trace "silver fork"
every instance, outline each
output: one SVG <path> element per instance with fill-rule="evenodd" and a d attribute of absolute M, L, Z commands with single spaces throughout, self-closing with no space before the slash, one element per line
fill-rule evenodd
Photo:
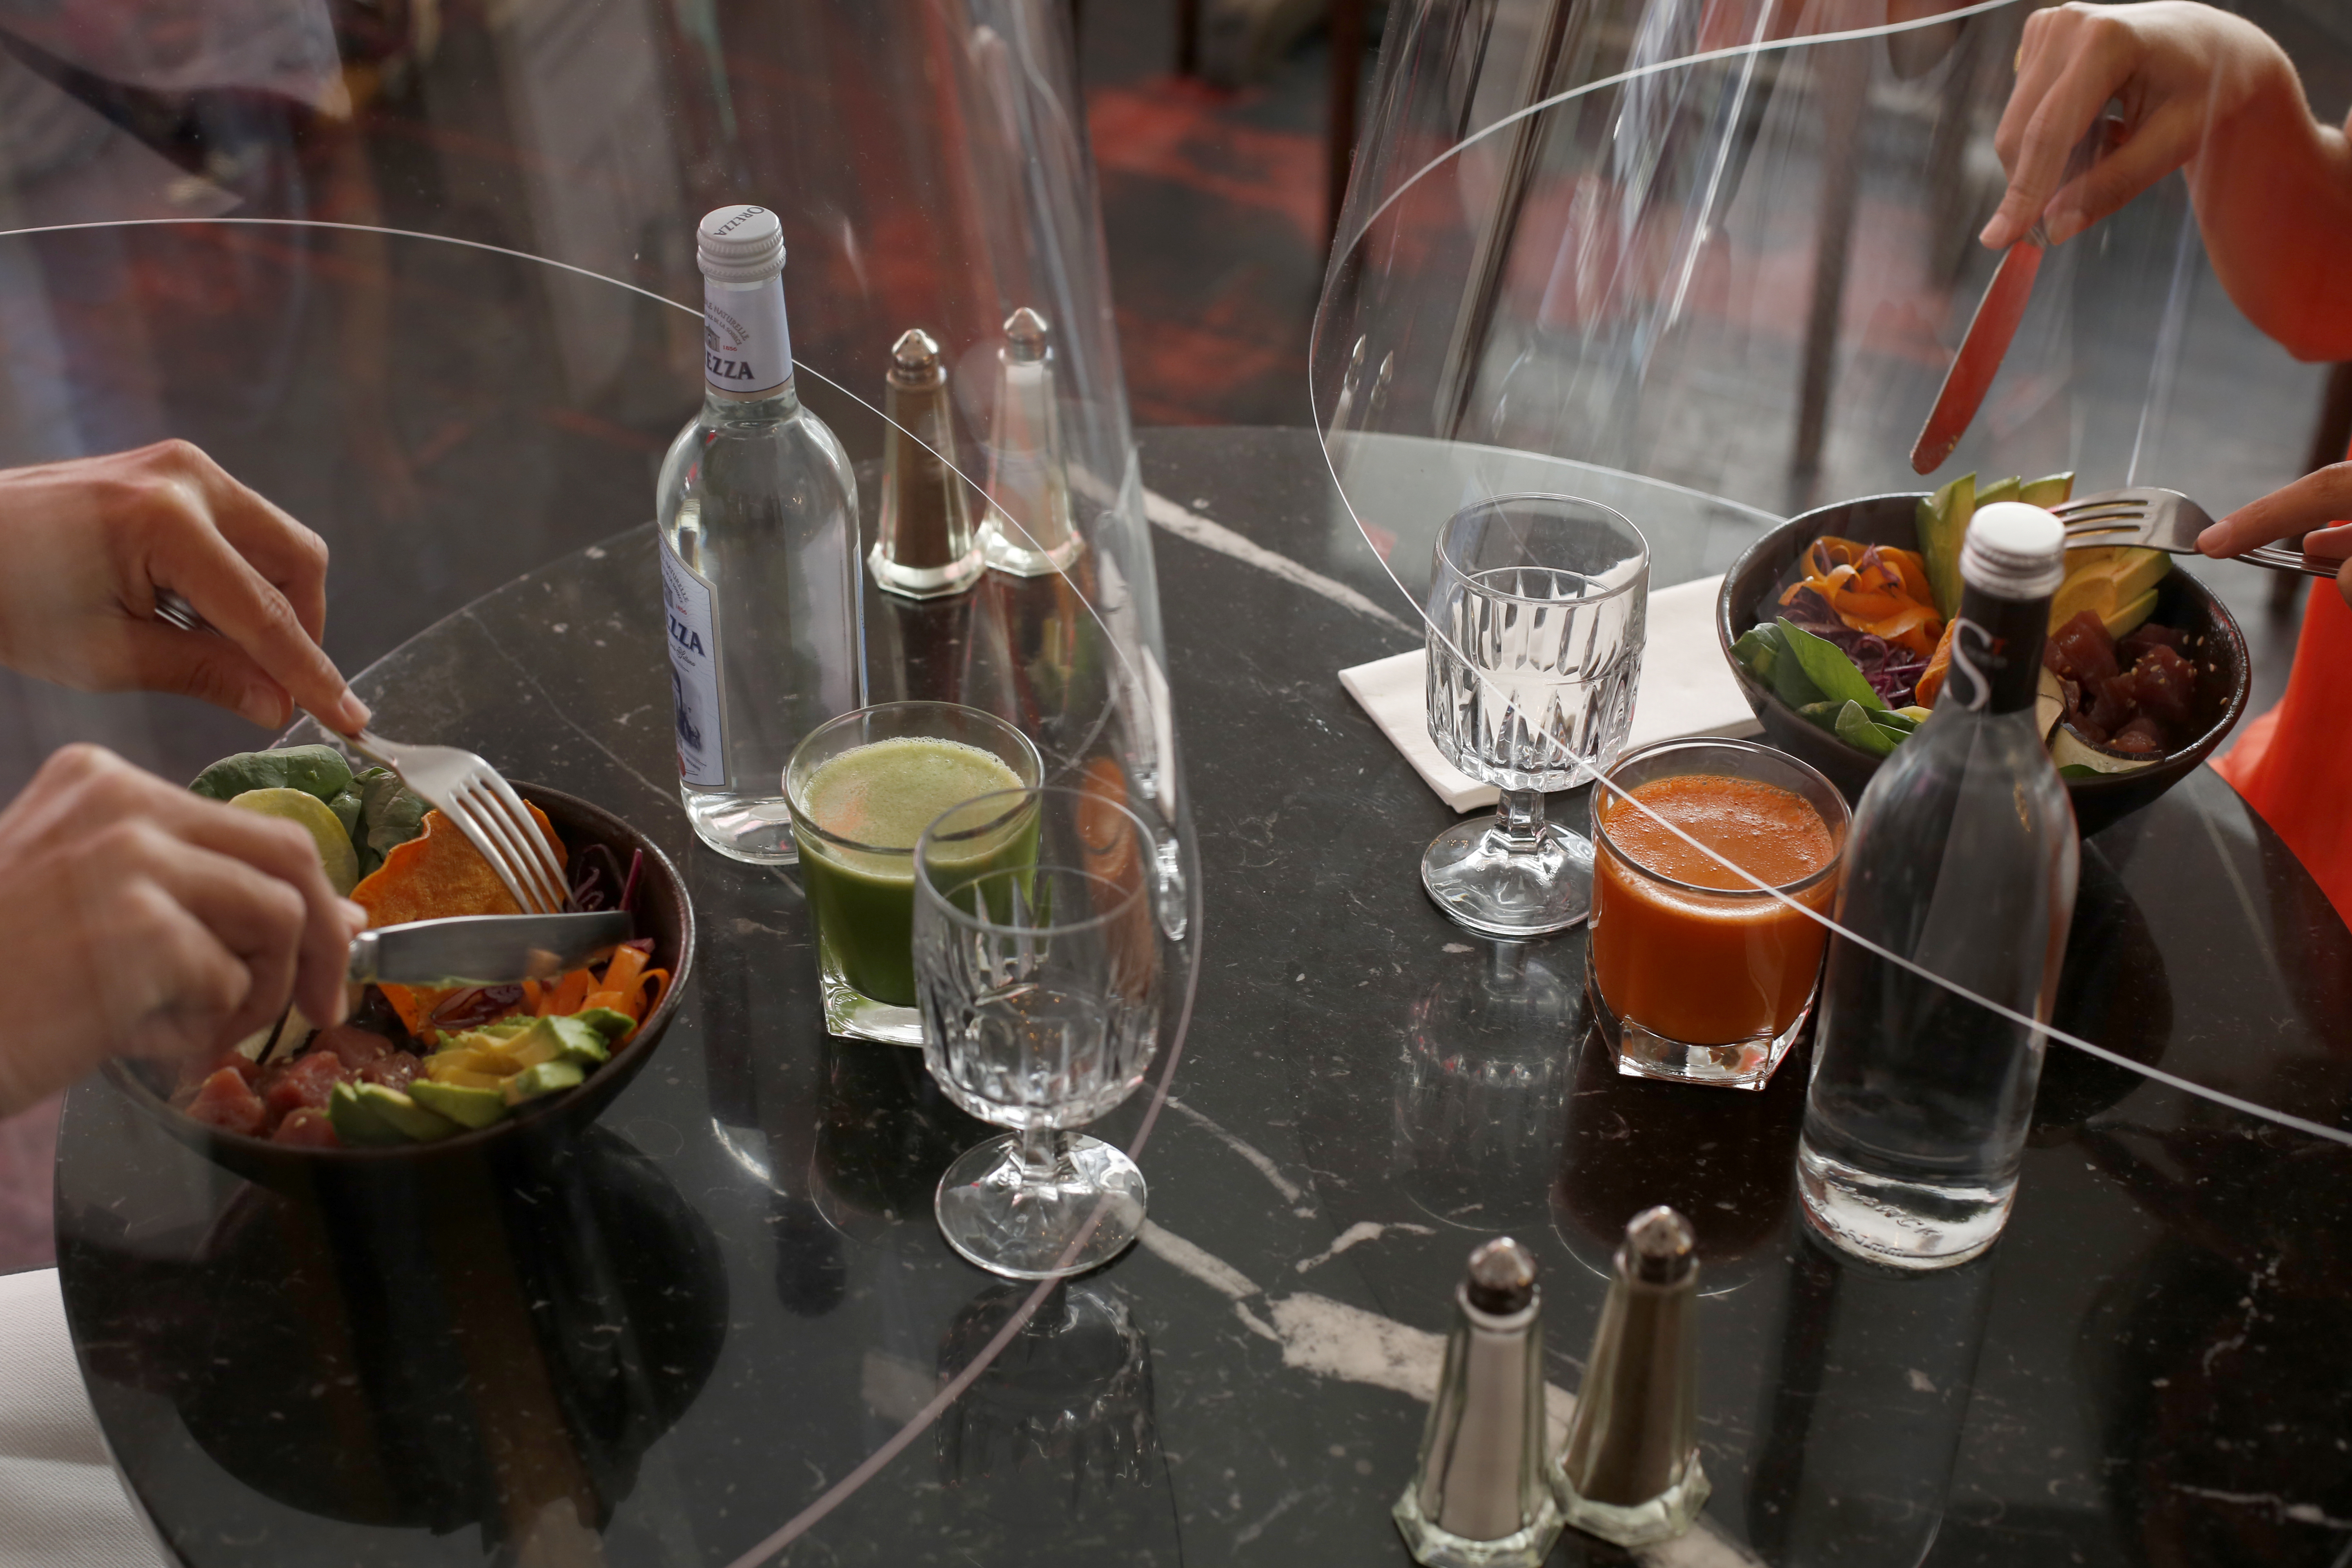
<path fill-rule="evenodd" d="M 457 748 L 394 742 L 364 731 L 341 738 L 366 759 L 392 770 L 413 791 L 449 819 L 479 852 L 525 913 L 563 913 L 571 908 L 566 879 L 537 823 L 501 775 L 480 756 Z M 156 589 L 155 617 L 185 631 L 218 633 L 183 595 L 169 588 Z"/>
<path fill-rule="evenodd" d="M 2069 549 L 2116 546 L 2153 549 L 2177 554 L 2200 554 L 2195 539 L 2215 521 L 2194 501 L 2178 492 L 2148 487 L 2108 490 L 2062 503 L 2051 509 L 2063 521 Z M 2333 579 L 2343 563 L 2307 555 L 2275 545 L 2263 545 L 2227 558 L 2270 569 Z"/>
<path fill-rule="evenodd" d="M 443 814 L 475 847 L 526 913 L 558 914 L 570 909 L 567 884 L 552 851 L 528 808 L 494 768 L 476 753 L 452 747 L 394 742 L 364 730 L 341 738 L 367 760 L 393 770 L 409 788 Z"/>

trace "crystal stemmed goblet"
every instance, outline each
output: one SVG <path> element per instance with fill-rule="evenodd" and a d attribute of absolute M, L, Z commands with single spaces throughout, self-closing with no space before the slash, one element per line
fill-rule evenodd
<path fill-rule="evenodd" d="M 1645 541 L 1631 521 L 1607 506 L 1567 496 L 1527 494 L 1485 500 L 1454 514 L 1438 535 L 1427 608 L 1428 731 L 1439 752 L 1465 774 L 1496 784 L 1502 795 L 1497 814 L 1456 824 L 1431 843 L 1421 862 L 1424 888 L 1454 921 L 1490 938 L 1522 939 L 1568 929 L 1587 917 L 1594 848 L 1587 837 L 1545 820 L 1545 792 L 1570 789 L 1613 763 L 1629 731 L 1643 638 L 1649 557 Z"/>
<path fill-rule="evenodd" d="M 1148 1194 L 1139 1170 L 1119 1149 L 1071 1130 L 1111 1110 L 1137 1087 L 1156 1049 L 1163 965 L 1156 909 L 1160 873 L 1153 833 L 1118 799 L 1099 790 L 1049 787 L 982 795 L 945 814 L 917 845 L 914 959 L 928 1068 L 949 1098 L 972 1115 L 1014 1131 L 967 1152 L 941 1176 L 935 1205 L 941 1231 L 956 1251 L 984 1268 L 1017 1279 L 1046 1279 L 1081 1272 L 1114 1257 L 1140 1228 Z M 1027 845 L 1008 848 L 1003 825 L 1026 818 Z M 971 834 L 995 835 L 991 853 L 976 856 L 967 843 Z"/>

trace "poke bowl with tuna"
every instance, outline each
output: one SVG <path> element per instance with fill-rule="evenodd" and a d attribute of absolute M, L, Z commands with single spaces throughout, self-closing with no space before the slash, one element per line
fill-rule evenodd
<path fill-rule="evenodd" d="M 1854 799 L 1878 766 L 1927 718 L 1942 690 L 1959 595 L 1958 551 L 1975 508 L 2000 500 L 2058 506 L 2072 493 L 2071 474 L 2028 481 L 2010 478 L 1979 488 L 1969 475 L 1931 494 L 1881 495 L 1822 507 L 1783 524 L 1754 543 L 1727 576 L 1717 602 L 1717 634 L 1744 692 L 1773 742 L 1814 764 Z M 2065 578 L 2053 599 L 2035 716 L 2086 834 L 2152 802 L 2211 752 L 2242 715 L 2250 683 L 2246 649 L 2235 622 L 2211 592 L 2161 551 L 2104 547 L 2068 551 Z"/>
<path fill-rule="evenodd" d="M 566 874 L 572 910 L 625 911 L 636 935 L 591 962 L 544 981 L 426 987 L 373 981 L 356 994 L 345 1021 L 320 1028 L 290 1005 L 273 1023 L 225 1050 L 171 1068 L 118 1060 L 107 1075 L 172 1132 L 242 1173 L 267 1176 L 309 1161 L 379 1162 L 430 1150 L 473 1148 L 519 1133 L 562 1133 L 590 1122 L 642 1068 L 675 1015 L 693 955 L 694 918 L 678 874 L 653 841 L 610 813 L 557 790 L 514 784 Z M 521 913 L 488 864 L 457 829 L 380 768 L 355 773 L 336 749 L 318 744 L 238 754 L 206 768 L 191 789 L 235 805 L 295 820 L 311 832 L 331 886 L 367 910 L 371 930 L 445 918 Z"/>

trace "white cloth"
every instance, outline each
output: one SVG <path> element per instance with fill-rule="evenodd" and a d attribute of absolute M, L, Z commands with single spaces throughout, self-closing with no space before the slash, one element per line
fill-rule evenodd
<path fill-rule="evenodd" d="M 154 1568 L 163 1559 L 109 1459 L 70 1343 L 55 1269 L 0 1275 L 0 1568 Z"/>
<path fill-rule="evenodd" d="M 1627 750 L 1671 739 L 1702 736 L 1745 737 L 1761 731 L 1716 637 L 1712 614 L 1722 580 L 1719 575 L 1672 586 L 1649 595 L 1643 656 Z M 1498 799 L 1495 786 L 1470 778 L 1447 763 L 1429 739 L 1426 716 L 1426 648 L 1341 670 L 1340 681 L 1435 793 L 1458 813 L 1484 809 Z"/>

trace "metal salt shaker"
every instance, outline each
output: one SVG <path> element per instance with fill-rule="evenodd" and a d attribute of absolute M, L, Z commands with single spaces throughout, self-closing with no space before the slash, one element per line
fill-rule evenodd
<path fill-rule="evenodd" d="M 1547 1442 L 1539 1297 L 1532 1256 L 1512 1238 L 1486 1241 L 1473 1252 L 1455 1304 L 1439 1387 L 1426 1424 L 1416 1476 L 1391 1511 L 1415 1561 L 1437 1568 L 1538 1568 L 1563 1528 L 1559 1508 L 1543 1471 Z"/>
<path fill-rule="evenodd" d="M 1620 1545 L 1631 1547 L 1670 1540 L 1688 1531 L 1710 1491 L 1696 1442 L 1696 1314 L 1697 1267 L 1692 1226 L 1674 1209 L 1660 1205 L 1637 1215 L 1627 1225 L 1568 1437 L 1552 1477 L 1567 1524 Z"/>
<path fill-rule="evenodd" d="M 990 506 L 982 542 L 989 567 L 1026 578 L 1066 571 L 1082 548 L 1083 539 L 1074 529 L 1065 457 L 1062 447 L 1050 326 L 1038 310 L 1024 306 L 1004 322 L 1005 344 L 1000 351 L 1001 374 L 988 439 Z"/>
<path fill-rule="evenodd" d="M 938 342 L 919 328 L 905 331 L 893 346 L 883 405 L 887 419 L 877 537 L 867 560 L 878 587 L 907 598 L 926 599 L 955 595 L 972 585 L 985 567 L 975 534 L 966 481 L 955 471 L 957 456 L 945 370 Z"/>

